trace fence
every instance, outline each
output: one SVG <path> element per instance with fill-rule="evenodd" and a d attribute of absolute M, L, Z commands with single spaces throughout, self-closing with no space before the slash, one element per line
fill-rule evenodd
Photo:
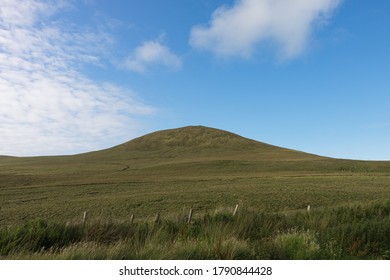
<path fill-rule="evenodd" d="M 195 212 L 193 208 L 190 208 L 187 215 L 186 216 L 186 223 L 189 224 L 191 223 Z M 82 217 L 82 224 L 85 225 L 89 219 L 90 216 L 87 211 L 84 211 Z M 159 223 L 161 220 L 161 215 L 162 214 L 158 213 L 154 216 L 153 222 L 155 223 Z M 232 212 L 232 217 L 234 217 L 237 215 L 239 208 L 239 204 L 236 204 L 233 211 Z M 135 214 L 131 214 L 130 217 L 129 222 L 130 220 L 130 224 L 132 224 L 135 222 L 136 218 Z M 306 208 L 307 213 L 310 217 L 311 207 L 309 204 Z"/>

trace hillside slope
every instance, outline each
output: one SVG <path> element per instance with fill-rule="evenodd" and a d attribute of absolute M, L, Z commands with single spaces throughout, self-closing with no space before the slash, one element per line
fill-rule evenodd
<path fill-rule="evenodd" d="M 318 159 L 319 157 L 305 153 L 282 148 L 259 142 L 222 130 L 200 126 L 189 126 L 181 128 L 165 130 L 154 132 L 109 149 L 81 155 L 79 157 L 96 158 L 107 158 L 121 160 L 123 159 L 128 160 L 151 159 L 156 160 L 173 159 L 183 159 L 192 160 L 202 158 L 219 158 L 265 160 L 297 160 Z"/>
<path fill-rule="evenodd" d="M 20 175 L 31 177 L 38 181 L 42 177 L 46 180 L 66 181 L 73 180 L 93 181 L 97 178 L 102 178 L 116 180 L 155 179 L 184 177 L 215 176 L 259 176 L 266 175 L 270 172 L 289 173 L 299 174 L 314 173 L 366 171 L 373 172 L 390 172 L 390 162 L 372 162 L 334 159 L 319 156 L 274 146 L 242 137 L 226 131 L 202 126 L 190 126 L 181 128 L 158 131 L 108 149 L 71 156 L 31 157 L 24 158 L 10 157 L 0 158 L 0 176 L 9 177 Z"/>
<path fill-rule="evenodd" d="M 90 211 L 91 216 L 107 219 L 127 219 L 132 213 L 139 217 L 150 217 L 158 212 L 174 214 L 184 208 L 193 207 L 199 211 L 212 210 L 219 206 L 230 206 L 240 203 L 257 210 L 274 211 L 294 211 L 305 207 L 310 204 L 320 207 L 327 207 L 339 204 L 373 201 L 390 198 L 389 176 L 390 170 L 390 162 L 376 162 L 333 159 L 277 147 L 245 138 L 229 132 L 211 128 L 196 126 L 154 132 L 109 149 L 71 156 L 33 157 L 20 158 L 14 157 L 0 157 L 0 224 L 12 224 L 39 217 L 54 221 L 78 218 L 85 211 Z"/>

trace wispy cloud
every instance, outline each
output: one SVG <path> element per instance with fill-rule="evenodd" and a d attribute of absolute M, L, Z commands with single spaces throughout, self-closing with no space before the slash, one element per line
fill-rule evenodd
<path fill-rule="evenodd" d="M 326 20 L 340 3 L 340 0 L 237 0 L 232 7 L 223 6 L 217 9 L 213 14 L 209 25 L 205 26 L 197 26 L 193 27 L 190 37 L 190 45 L 196 48 L 208 50 L 219 56 L 231 56 L 250 57 L 258 46 L 262 43 L 272 42 L 277 45 L 281 58 L 288 59 L 294 57 L 302 53 L 306 46 L 313 27 L 316 22 Z"/>
<path fill-rule="evenodd" d="M 49 20 L 51 16 L 68 5 L 63 1 L 48 1 L 28 0 L 22 1 L 2 0 L 0 7 L 0 154 L 13 155 L 40 155 L 72 153 L 102 148 L 131 138 L 139 125 L 138 117 L 153 113 L 153 108 L 138 101 L 134 93 L 130 90 L 107 83 L 94 82 L 83 75 L 80 69 L 85 65 L 102 63 L 102 56 L 112 44 L 112 38 L 107 34 L 76 29 Z"/>
<path fill-rule="evenodd" d="M 182 62 L 180 58 L 176 55 L 166 46 L 162 44 L 158 39 L 154 41 L 146 41 L 140 46 L 135 49 L 132 54 L 128 57 L 124 63 L 124 67 L 129 70 L 141 73 L 145 72 L 150 68 L 156 65 L 160 65 L 168 67 L 174 69 L 178 69 L 182 67 Z"/>
<path fill-rule="evenodd" d="M 66 2 L 58 0 L 56 1 L 50 1 L 50 3 L 46 3 L 43 1 L 28 1 L 30 0 L 23 1 L 5 0 L 1 1 L 0 13 L 1 25 L 10 27 L 13 26 L 30 26 L 36 22 L 38 18 L 42 15 L 46 15 L 47 16 L 52 14 L 58 9 L 63 7 L 68 6 Z"/>

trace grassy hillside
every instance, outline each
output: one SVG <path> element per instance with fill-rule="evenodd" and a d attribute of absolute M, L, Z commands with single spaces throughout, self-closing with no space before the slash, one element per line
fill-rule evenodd
<path fill-rule="evenodd" d="M 80 223 L 84 211 L 88 211 L 90 221 L 110 223 L 115 226 L 128 223 L 131 215 L 135 215 L 136 221 L 149 223 L 159 212 L 163 218 L 169 219 L 194 208 L 194 218 L 199 219 L 217 209 L 230 209 L 238 204 L 254 215 L 259 212 L 269 215 L 296 215 L 304 211 L 308 204 L 316 213 L 329 213 L 343 207 L 369 207 L 374 204 L 385 205 L 390 201 L 390 162 L 358 161 L 327 158 L 257 142 L 225 131 L 197 126 L 155 132 L 109 149 L 72 156 L 40 157 L 19 158 L 15 157 L 0 157 L 0 227 L 17 228 L 32 220 L 42 219 L 47 223 Z"/>

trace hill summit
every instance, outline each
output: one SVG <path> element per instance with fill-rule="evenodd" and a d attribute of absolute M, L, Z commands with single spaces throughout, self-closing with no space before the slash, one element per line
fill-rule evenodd
<path fill-rule="evenodd" d="M 252 160 L 305 159 L 316 157 L 316 156 L 296 151 L 278 147 L 246 138 L 230 132 L 218 129 L 202 126 L 185 126 L 187 127 L 157 131 L 132 140 L 122 144 L 106 150 L 90 153 L 91 156 L 99 156 L 114 159 L 116 158 L 121 159 L 135 160 L 140 159 L 151 159 L 158 160 L 166 158 L 185 158 L 188 160 L 195 160 L 200 158 Z"/>
<path fill-rule="evenodd" d="M 159 131 L 155 132 L 133 140 L 123 145 L 130 145 L 140 149 L 162 149 L 183 147 L 190 148 L 222 148 L 229 149 L 252 148 L 258 144 L 254 141 L 226 131 L 202 126 L 188 126 L 182 128 Z"/>

